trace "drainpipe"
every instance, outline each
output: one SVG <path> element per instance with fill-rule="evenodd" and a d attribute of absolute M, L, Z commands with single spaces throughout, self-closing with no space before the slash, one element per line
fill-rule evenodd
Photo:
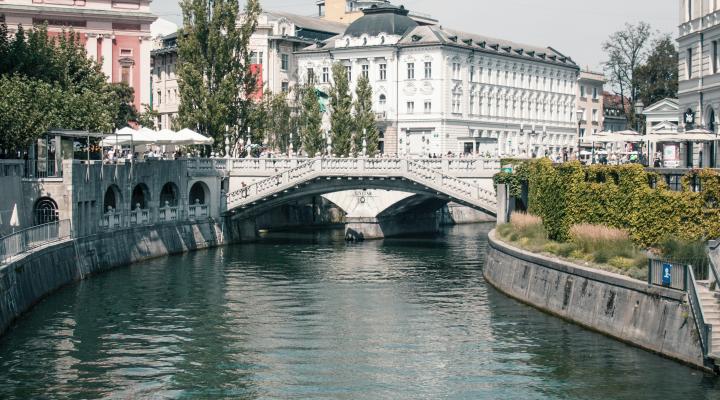
<path fill-rule="evenodd" d="M 396 131 L 396 138 L 395 142 L 396 146 L 396 155 L 399 156 L 400 154 L 401 146 L 399 141 L 400 139 L 399 116 L 399 81 L 400 83 L 399 73 L 400 59 L 399 61 L 400 48 L 396 45 L 395 53 L 396 69 L 395 85 L 396 87 L 396 111 L 395 115 Z M 403 145 L 408 146 L 404 142 Z"/>

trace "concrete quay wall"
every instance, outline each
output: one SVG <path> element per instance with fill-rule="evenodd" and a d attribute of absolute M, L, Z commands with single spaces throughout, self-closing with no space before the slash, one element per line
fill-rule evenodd
<path fill-rule="evenodd" d="M 582 326 L 630 344 L 705 370 L 699 334 L 684 292 L 658 287 L 620 275 L 579 266 L 575 264 L 528 252 L 498 241 L 493 230 L 489 235 L 488 253 L 483 273 L 487 282 L 503 293 L 524 303 Z"/>
<path fill-rule="evenodd" d="M 254 239 L 255 231 L 254 226 L 245 226 L 249 221 L 233 222 L 226 219 L 228 226 L 223 226 L 223 222 L 212 220 L 167 223 L 116 230 L 50 244 L 27 253 L 8 264 L 0 268 L 0 334 L 4 333 L 17 318 L 46 296 L 63 286 L 103 271 L 153 258 Z"/>

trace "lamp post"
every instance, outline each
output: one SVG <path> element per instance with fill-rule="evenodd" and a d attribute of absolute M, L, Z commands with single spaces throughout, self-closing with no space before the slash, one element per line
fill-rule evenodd
<path fill-rule="evenodd" d="M 638 134 L 642 134 L 644 133 L 640 132 L 641 128 L 641 123 L 640 114 L 641 116 L 644 109 L 644 105 L 642 101 L 638 99 L 635 103 L 634 107 L 636 123 L 636 130 Z M 642 156 L 642 146 L 641 144 L 640 153 Z M 649 150 L 648 148 L 648 152 L 649 154 Z"/>
<path fill-rule="evenodd" d="M 584 110 L 578 109 L 577 111 L 576 109 L 577 127 L 577 134 L 578 138 L 577 149 L 577 160 L 580 160 L 581 144 L 582 137 L 581 136 L 581 128 L 582 118 L 584 114 Z"/>

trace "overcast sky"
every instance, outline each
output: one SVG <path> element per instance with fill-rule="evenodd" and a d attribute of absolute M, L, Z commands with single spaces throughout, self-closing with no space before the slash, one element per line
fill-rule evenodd
<path fill-rule="evenodd" d="M 551 46 L 571 57 L 584 68 L 588 66 L 592 69 L 599 70 L 605 58 L 600 45 L 610 34 L 622 28 L 625 22 L 635 23 L 642 20 L 650 23 L 655 30 L 677 36 L 678 13 L 679 7 L 676 0 L 483 0 L 394 0 L 394 4 L 401 4 L 412 10 L 432 15 L 444 26 L 460 30 L 537 46 Z M 305 15 L 316 15 L 315 0 L 260 0 L 264 9 L 285 11 Z M 180 24 L 181 16 L 177 0 L 153 0 L 150 7 L 160 16 Z"/>

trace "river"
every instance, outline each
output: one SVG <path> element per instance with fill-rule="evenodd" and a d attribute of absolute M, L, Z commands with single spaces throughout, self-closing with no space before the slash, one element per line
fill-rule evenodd
<path fill-rule="evenodd" d="M 487 243 L 484 237 L 491 224 L 451 227 L 436 237 L 388 240 L 346 245 L 341 231 L 270 234 L 259 242 L 163 258 L 114 270 L 64 288 L 42 301 L 0 339 L 0 399 L 53 398 L 85 398 L 372 399 L 720 399 L 720 381 L 688 367 L 585 330 L 507 298 L 484 283 L 482 269 Z"/>

